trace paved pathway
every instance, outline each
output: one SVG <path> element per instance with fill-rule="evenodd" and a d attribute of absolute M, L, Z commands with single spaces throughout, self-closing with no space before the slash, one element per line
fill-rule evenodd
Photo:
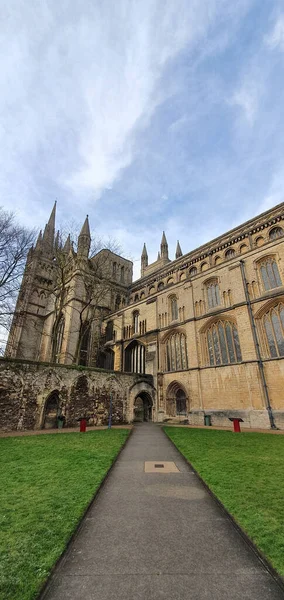
<path fill-rule="evenodd" d="M 158 426 L 151 424 L 142 424 L 135 427 L 130 439 L 84 521 L 81 529 L 54 575 L 44 595 L 44 600 L 207 600 L 283 600 L 284 594 L 204 488 L 192 471 Z M 144 461 L 173 461 L 179 469 L 180 473 L 144 473 Z"/>

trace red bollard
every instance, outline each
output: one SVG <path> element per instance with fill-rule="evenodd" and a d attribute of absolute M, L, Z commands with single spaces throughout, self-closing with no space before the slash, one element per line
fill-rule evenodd
<path fill-rule="evenodd" d="M 80 432 L 86 432 L 86 426 L 87 422 L 86 419 L 81 419 L 80 422 Z"/>
<path fill-rule="evenodd" d="M 233 419 L 234 432 L 241 432 L 240 423 L 239 419 Z"/>

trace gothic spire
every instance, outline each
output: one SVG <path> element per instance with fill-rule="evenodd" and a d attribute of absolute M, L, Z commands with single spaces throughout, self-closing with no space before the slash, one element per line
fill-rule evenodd
<path fill-rule="evenodd" d="M 54 243 L 55 227 L 56 205 L 56 200 L 49 219 L 49 220 L 45 227 L 42 239 L 43 250 L 52 252 L 53 250 Z"/>
<path fill-rule="evenodd" d="M 163 232 L 160 249 L 161 249 L 161 258 L 165 258 L 168 259 L 168 244 L 166 238 L 164 230 Z"/>
<path fill-rule="evenodd" d="M 35 248 L 35 250 L 40 250 L 42 246 L 42 230 L 40 230 L 36 243 Z"/>
<path fill-rule="evenodd" d="M 179 241 L 177 241 L 177 244 L 175 256 L 176 259 L 180 258 L 183 254 L 182 253 Z"/>
<path fill-rule="evenodd" d="M 71 246 L 71 242 L 70 233 L 67 238 L 63 248 L 63 252 L 67 254 L 70 252 Z"/>
<path fill-rule="evenodd" d="M 144 243 L 142 252 L 141 257 L 141 277 L 143 277 L 145 269 L 148 265 L 148 256 L 146 246 L 146 244 Z"/>
<path fill-rule="evenodd" d="M 144 242 L 142 253 L 141 258 L 147 259 L 148 262 L 148 256 L 146 246 L 146 245 Z"/>
<path fill-rule="evenodd" d="M 78 238 L 78 254 L 80 257 L 87 258 L 89 253 L 91 241 L 90 229 L 89 224 L 88 215 L 87 215 Z"/>
<path fill-rule="evenodd" d="M 161 256 L 160 251 L 158 251 L 157 260 L 158 262 L 161 258 Z"/>

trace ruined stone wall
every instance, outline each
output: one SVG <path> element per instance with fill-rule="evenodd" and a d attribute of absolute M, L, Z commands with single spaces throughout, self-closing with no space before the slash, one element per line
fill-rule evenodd
<path fill-rule="evenodd" d="M 135 374 L 128 374 L 89 368 L 75 367 L 9 359 L 0 359 L 0 431 L 48 428 L 57 426 L 57 415 L 64 415 L 66 426 L 78 426 L 78 421 L 80 417 L 86 416 L 90 425 L 96 425 L 107 424 L 109 415 L 110 401 L 112 395 L 112 420 L 113 424 L 128 422 L 132 420 L 135 397 L 132 389 L 144 390 L 153 395 L 152 377 L 148 376 L 142 377 Z"/>

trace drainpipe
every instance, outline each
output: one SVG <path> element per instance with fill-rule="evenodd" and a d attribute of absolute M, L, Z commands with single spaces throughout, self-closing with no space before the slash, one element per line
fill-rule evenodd
<path fill-rule="evenodd" d="M 272 409 L 269 396 L 268 388 L 266 380 L 263 362 L 261 356 L 256 327 L 253 314 L 251 303 L 248 291 L 245 270 L 245 263 L 243 259 L 241 259 L 240 264 L 243 286 L 245 294 L 246 302 L 248 309 L 252 332 L 255 348 L 259 370 L 262 387 L 265 399 L 266 407 L 268 413 L 271 429 L 277 429 L 275 423 Z"/>

